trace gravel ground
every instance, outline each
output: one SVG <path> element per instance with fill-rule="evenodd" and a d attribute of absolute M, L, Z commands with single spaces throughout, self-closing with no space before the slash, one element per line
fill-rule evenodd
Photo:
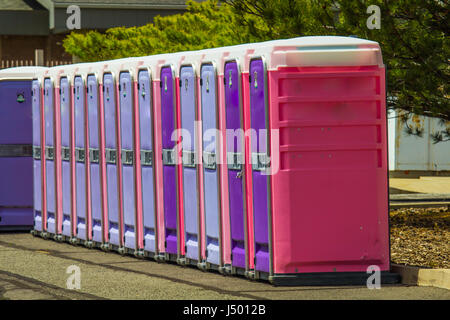
<path fill-rule="evenodd" d="M 438 268 L 450 268 L 450 212 L 448 208 L 407 208 L 390 211 L 391 262 L 398 264 L 404 264 L 423 267 Z"/>

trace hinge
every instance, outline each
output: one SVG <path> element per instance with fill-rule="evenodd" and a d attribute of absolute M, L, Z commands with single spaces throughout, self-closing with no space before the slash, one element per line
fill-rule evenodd
<path fill-rule="evenodd" d="M 175 151 L 172 149 L 162 149 L 162 155 L 163 165 L 175 165 Z"/>
<path fill-rule="evenodd" d="M 203 80 L 204 79 L 200 78 L 200 86 L 204 85 L 203 84 Z"/>
<path fill-rule="evenodd" d="M 141 161 L 141 165 L 144 166 L 151 166 L 152 164 L 152 151 L 150 150 L 141 150 L 140 157 Z"/>
<path fill-rule="evenodd" d="M 204 168 L 214 170 L 216 169 L 216 157 L 215 153 L 207 152 L 203 152 L 203 160 Z"/>
<path fill-rule="evenodd" d="M 187 151 L 183 150 L 182 155 L 182 162 L 185 167 L 191 167 L 195 168 L 196 164 L 195 163 L 195 155 L 196 155 L 194 151 Z"/>
<path fill-rule="evenodd" d="M 167 248 L 167 241 L 165 239 L 164 243 L 164 247 Z"/>
<path fill-rule="evenodd" d="M 133 150 L 128 150 L 122 149 L 121 156 L 122 164 L 127 165 L 132 165 L 134 162 L 134 154 Z"/>
<path fill-rule="evenodd" d="M 33 158 L 37 160 L 41 159 L 41 148 L 38 146 L 33 146 Z"/>
<path fill-rule="evenodd" d="M 105 151 L 105 158 L 106 162 L 112 164 L 116 164 L 116 151 L 117 150 L 113 149 L 106 148 Z"/>
<path fill-rule="evenodd" d="M 97 149 L 91 148 L 90 150 L 89 148 L 90 162 L 93 163 L 99 163 L 99 158 L 100 154 L 99 153 L 99 149 Z"/>

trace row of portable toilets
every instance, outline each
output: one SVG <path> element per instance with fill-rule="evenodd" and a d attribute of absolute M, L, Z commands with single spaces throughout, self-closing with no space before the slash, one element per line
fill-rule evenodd
<path fill-rule="evenodd" d="M 367 40 L 342 37 L 305 37 L 206 50 L 43 68 L 19 68 L 0 71 L 0 83 L 15 101 L 21 91 L 32 119 L 32 152 L 10 151 L 9 158 L 26 158 L 33 162 L 32 170 L 25 165 L 15 171 L 31 172 L 30 180 L 15 181 L 19 193 L 22 184 L 33 183 L 33 235 L 163 261 L 170 261 L 227 274 L 240 274 L 252 279 L 263 279 L 279 285 L 310 284 L 343 284 L 366 283 L 368 266 L 377 265 L 382 272 L 384 282 L 394 281 L 389 272 L 389 254 L 386 121 L 385 106 L 385 71 L 378 44 Z M 2 120 L 14 124 L 7 114 L 13 102 L 6 102 L 2 95 Z M 10 133 L 11 139 L 22 129 L 17 127 Z"/>

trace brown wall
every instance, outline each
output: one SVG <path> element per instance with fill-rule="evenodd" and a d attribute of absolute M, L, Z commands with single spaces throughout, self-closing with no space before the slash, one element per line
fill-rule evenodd
<path fill-rule="evenodd" d="M 35 60 L 35 49 L 44 49 L 44 61 L 58 60 L 59 61 L 67 61 L 72 59 L 71 55 L 66 53 L 62 45 L 63 40 L 66 35 L 64 34 L 57 34 L 59 35 L 39 36 L 21 36 L 17 35 L 5 36 L 6 35 L 0 36 L 0 60 Z"/>

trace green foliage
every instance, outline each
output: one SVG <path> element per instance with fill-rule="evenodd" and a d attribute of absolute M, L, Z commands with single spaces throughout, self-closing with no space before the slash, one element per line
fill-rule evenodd
<path fill-rule="evenodd" d="M 317 19 L 323 10 L 317 1 L 305 0 L 224 0 L 225 3 L 232 6 L 237 17 L 240 25 L 248 27 L 250 32 L 261 41 L 265 40 L 282 39 L 310 35 L 329 35 L 329 32 L 321 20 Z M 254 24 L 255 17 L 260 23 Z"/>
<path fill-rule="evenodd" d="M 108 29 L 105 33 L 90 31 L 84 34 L 73 32 L 64 40 L 64 46 L 67 52 L 78 57 L 83 61 L 96 61 L 135 56 L 141 56 L 157 54 L 218 47 L 258 41 L 246 28 L 236 28 L 237 18 L 228 5 L 219 6 L 217 1 L 209 0 L 199 3 L 192 1 L 187 1 L 188 9 L 186 13 L 162 17 L 160 16 L 155 17 L 154 22 L 141 27 L 133 27 L 129 28 L 121 27 Z M 248 20 L 255 20 L 252 16 Z"/>
<path fill-rule="evenodd" d="M 112 28 L 103 33 L 92 31 L 82 34 L 73 32 L 64 40 L 64 46 L 67 52 L 78 57 L 83 61 L 95 61 L 217 47 L 276 39 L 313 35 L 352 35 L 379 42 L 382 48 L 384 61 L 387 67 L 388 107 L 402 109 L 412 113 L 438 117 L 446 121 L 450 121 L 449 86 L 450 81 L 449 68 L 449 34 L 448 0 L 358 0 L 346 1 L 324 0 L 224 0 L 220 4 L 214 0 L 201 2 L 187 1 L 187 13 L 155 18 L 153 23 L 141 27 L 123 28 Z M 370 5 L 378 5 L 381 10 L 381 29 L 368 30 L 366 23 L 369 16 L 366 9 Z M 449 136 L 443 132 L 435 137 L 445 139 Z"/>
<path fill-rule="evenodd" d="M 253 23 L 245 17 L 252 15 L 262 20 L 263 31 L 253 27 L 248 29 L 256 35 L 264 35 L 260 38 L 287 38 L 308 35 L 352 35 L 380 42 L 388 74 L 387 84 L 388 108 L 398 108 L 416 114 L 438 117 L 446 121 L 450 121 L 449 86 L 450 81 L 449 64 L 450 53 L 448 32 L 450 28 L 449 23 L 449 2 L 445 0 L 373 0 L 369 1 L 359 0 L 345 1 L 323 0 L 225 0 L 240 18 L 238 22 L 244 26 Z M 378 5 L 381 12 L 381 29 L 368 30 L 366 23 L 369 16 L 367 9 L 369 5 Z M 435 137 L 445 140 L 449 133 L 443 132 Z M 269 33 L 263 33 L 267 28 Z"/>

